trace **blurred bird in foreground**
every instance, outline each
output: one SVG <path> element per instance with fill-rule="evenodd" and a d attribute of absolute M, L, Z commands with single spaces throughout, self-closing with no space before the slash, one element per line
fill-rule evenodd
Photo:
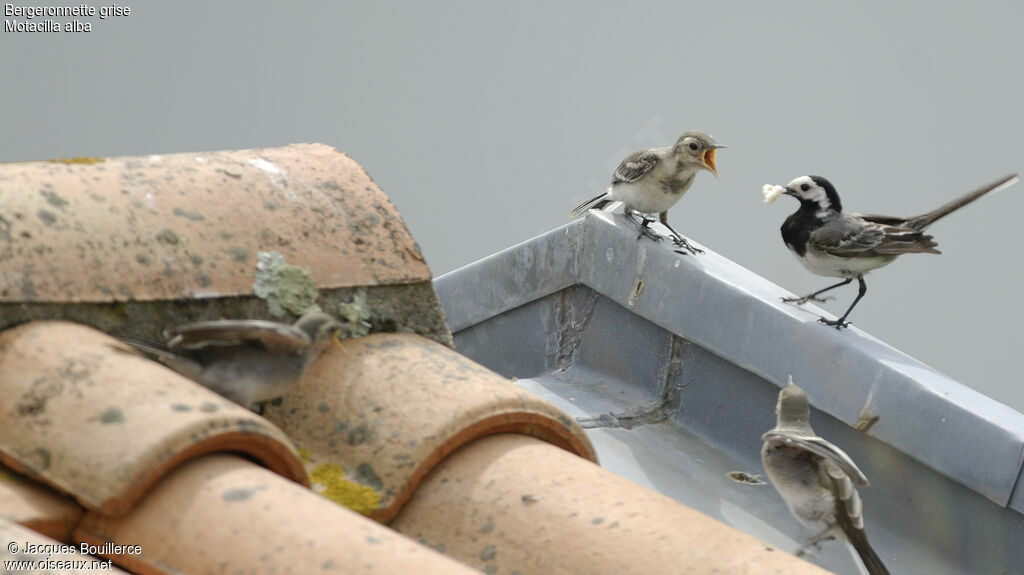
<path fill-rule="evenodd" d="M 623 160 L 613 174 L 611 185 L 606 192 L 584 202 L 571 211 L 570 217 L 578 217 L 590 209 L 602 209 L 611 202 L 623 202 L 627 216 L 632 216 L 633 212 L 645 214 L 658 214 L 660 222 L 672 232 L 675 245 L 695 254 L 704 252 L 694 247 L 667 222 L 667 211 L 689 190 L 699 170 L 706 169 L 718 177 L 716 166 L 716 150 L 727 146 L 717 144 L 713 137 L 703 132 L 689 131 L 681 135 L 674 146 L 647 148 L 633 152 Z M 641 215 L 640 227 L 641 233 L 657 241 L 661 238 L 649 230 L 648 226 L 653 220 Z"/>
<path fill-rule="evenodd" d="M 861 499 L 852 483 L 868 486 L 868 480 L 848 455 L 836 446 L 815 434 L 809 423 L 810 410 L 806 393 L 789 378 L 789 384 L 780 391 L 776 408 L 777 426 L 763 435 L 762 461 L 768 477 L 795 517 L 804 525 L 816 533 L 797 555 L 801 555 L 806 548 L 840 536 L 850 542 L 870 575 L 889 575 L 889 572 L 868 541 L 864 526 Z"/>
<path fill-rule="evenodd" d="M 280 397 L 298 382 L 305 371 L 338 337 L 345 325 L 327 314 L 320 312 L 311 312 L 304 315 L 293 325 L 261 320 L 215 320 L 187 324 L 165 330 L 166 345 L 123 338 L 130 346 L 154 357 L 176 371 L 229 399 L 247 407 Z"/>

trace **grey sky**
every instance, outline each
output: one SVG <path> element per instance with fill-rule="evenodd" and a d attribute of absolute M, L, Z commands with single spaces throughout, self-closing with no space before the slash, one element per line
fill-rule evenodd
<path fill-rule="evenodd" d="M 830 283 L 801 269 L 779 239 L 778 226 L 796 205 L 786 197 L 770 207 L 761 203 L 760 186 L 812 173 L 829 177 L 851 211 L 918 214 L 1005 173 L 1022 170 L 1021 62 L 1023 5 L 1009 1 L 968 3 L 680 2 L 616 3 L 599 7 L 592 2 L 193 2 L 130 2 L 131 16 L 92 21 L 92 33 L 0 33 L 2 132 L 0 162 L 80 155 L 129 155 L 272 146 L 312 141 L 334 145 L 359 161 L 397 204 L 438 275 L 564 223 L 572 206 L 603 189 L 621 156 L 638 147 L 669 144 L 685 129 L 705 130 L 730 147 L 719 154 L 720 182 L 704 172 L 669 217 L 679 231 L 801 295 Z M 857 326 L 1017 409 L 1024 409 L 1024 393 L 1017 359 L 1024 322 L 1019 293 L 1024 274 L 1018 220 L 1024 212 L 1024 185 L 1017 185 L 932 227 L 944 255 L 910 255 L 868 277 L 869 293 L 851 317 Z M 828 308 L 840 314 L 856 292 L 848 286 Z"/>

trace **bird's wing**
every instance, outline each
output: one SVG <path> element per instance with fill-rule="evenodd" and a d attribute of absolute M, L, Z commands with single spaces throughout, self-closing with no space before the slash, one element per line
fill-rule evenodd
<path fill-rule="evenodd" d="M 868 254 L 883 241 L 886 235 L 883 226 L 866 222 L 856 219 L 850 218 L 844 215 L 812 231 L 809 236 L 808 241 L 811 245 L 819 250 L 833 255 L 849 257 Z"/>
<path fill-rule="evenodd" d="M 616 169 L 613 175 L 612 184 L 634 182 L 648 173 L 661 161 L 662 155 L 655 149 L 648 148 L 639 150 L 632 153 L 624 159 Z"/>
<path fill-rule="evenodd" d="M 197 380 L 202 370 L 202 364 L 182 354 L 170 350 L 166 345 L 130 336 L 118 335 L 118 339 L 135 350 L 164 364 L 192 379 Z M 115 346 L 115 349 L 127 351 L 124 347 Z"/>
<path fill-rule="evenodd" d="M 877 221 L 869 220 L 859 214 L 844 214 L 841 217 L 811 232 L 809 241 L 816 249 L 835 256 L 842 257 L 899 255 L 910 253 L 939 253 L 932 237 L 912 229 L 880 223 L 882 219 L 890 219 L 883 216 L 867 216 Z"/>
<path fill-rule="evenodd" d="M 776 429 L 764 433 L 762 437 L 764 441 L 800 448 L 819 456 L 837 466 L 855 482 L 861 485 L 870 485 L 866 477 L 847 454 L 835 445 L 818 436 L 804 435 Z"/>
<path fill-rule="evenodd" d="M 857 213 L 856 216 L 861 219 L 868 222 L 873 223 L 896 227 L 907 227 L 907 218 L 893 216 L 889 216 L 877 214 L 867 214 Z"/>
<path fill-rule="evenodd" d="M 165 333 L 170 350 L 186 350 L 199 349 L 216 346 L 225 346 L 240 345 L 248 342 L 261 343 L 270 353 L 287 353 L 301 351 L 310 345 L 310 338 L 302 331 L 292 325 L 260 320 L 215 320 L 188 324 L 169 329 Z"/>

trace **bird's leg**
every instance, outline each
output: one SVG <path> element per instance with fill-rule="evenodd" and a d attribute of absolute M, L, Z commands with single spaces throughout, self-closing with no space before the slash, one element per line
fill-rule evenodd
<path fill-rule="evenodd" d="M 844 321 L 849 315 L 853 309 L 866 293 L 866 284 L 862 276 L 858 276 L 859 288 L 858 294 L 850 306 L 839 320 L 827 320 L 822 317 L 819 321 L 827 325 L 841 329 L 848 326 L 849 322 Z M 852 280 L 847 280 L 848 282 Z"/>
<path fill-rule="evenodd" d="M 639 228 L 639 233 L 636 240 L 638 240 L 645 236 L 656 242 L 660 242 L 663 238 L 647 226 L 653 221 L 645 216 L 640 215 L 640 221 L 638 222 Z M 631 219 L 634 217 L 634 211 L 627 207 L 624 210 L 625 215 Z"/>
<path fill-rule="evenodd" d="M 848 284 L 852 282 L 854 278 L 848 278 L 848 279 L 805 296 L 797 298 L 781 298 L 781 301 L 785 303 L 795 303 L 799 305 L 805 304 L 809 301 L 814 301 L 823 303 L 827 301 L 828 298 L 819 298 L 818 296 L 823 293 Z"/>
<path fill-rule="evenodd" d="M 835 540 L 836 536 L 832 533 L 833 527 L 830 526 L 825 529 L 813 537 L 794 554 L 798 557 L 802 557 L 806 554 L 808 549 L 813 548 L 820 550 L 820 544 L 825 541 Z"/>
<path fill-rule="evenodd" d="M 660 223 L 670 230 L 672 234 L 671 238 L 677 248 L 682 248 L 687 251 L 678 250 L 673 250 L 677 253 L 686 255 L 688 253 L 693 255 L 702 254 L 705 252 L 704 251 L 691 245 L 688 241 L 669 224 L 667 220 L 667 212 L 659 212 L 659 219 Z"/>
<path fill-rule="evenodd" d="M 649 228 L 649 224 L 653 221 L 645 216 L 641 216 L 641 218 L 637 240 L 641 239 L 644 235 L 650 238 L 654 241 L 661 241 L 662 238 Z"/>

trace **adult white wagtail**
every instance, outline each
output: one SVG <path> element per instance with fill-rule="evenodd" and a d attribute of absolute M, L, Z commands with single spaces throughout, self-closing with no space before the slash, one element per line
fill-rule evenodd
<path fill-rule="evenodd" d="M 888 571 L 868 541 L 864 527 L 861 500 L 853 484 L 868 486 L 868 480 L 848 455 L 836 446 L 815 434 L 809 423 L 810 410 L 806 393 L 789 378 L 789 384 L 780 391 L 776 408 L 777 426 L 761 436 L 764 443 L 761 455 L 766 474 L 795 517 L 816 534 L 797 555 L 802 555 L 803 549 L 840 536 L 851 543 L 870 575 L 889 575 Z"/>
<path fill-rule="evenodd" d="M 167 366 L 227 398 L 247 407 L 280 397 L 297 382 L 305 371 L 337 337 L 344 327 L 343 323 L 322 312 L 311 312 L 304 315 L 293 325 L 261 320 L 220 320 L 197 322 L 165 330 L 166 346 L 129 339 L 123 340 L 128 344 L 155 357 Z"/>
<path fill-rule="evenodd" d="M 787 218 L 781 228 L 782 238 L 787 246 L 805 268 L 818 275 L 845 278 L 840 282 L 800 298 L 782 298 L 786 302 L 801 304 L 811 301 L 825 302 L 820 295 L 830 290 L 851 283 L 855 278 L 859 283 L 859 293 L 844 314 L 837 320 L 820 319 L 823 323 L 840 329 L 849 325 L 845 320 L 866 292 L 865 274 L 893 262 L 899 255 L 911 253 L 940 253 L 932 236 L 922 233 L 934 222 L 988 193 L 1015 183 L 1019 178 L 1014 174 L 991 183 L 920 216 L 906 218 L 843 212 L 838 193 L 829 181 L 819 176 L 804 176 L 794 179 L 785 187 L 764 185 L 765 201 L 770 202 L 784 194 L 796 198 L 800 203 L 798 210 Z"/>
<path fill-rule="evenodd" d="M 716 143 L 713 137 L 703 132 L 689 131 L 681 135 L 674 146 L 647 148 L 635 151 L 623 160 L 613 174 L 611 185 L 606 192 L 584 202 L 571 211 L 570 217 L 576 218 L 590 209 L 601 209 L 611 202 L 624 202 L 626 215 L 631 217 L 634 211 L 644 214 L 658 214 L 660 222 L 672 232 L 674 243 L 694 254 L 703 252 L 689 244 L 686 239 L 667 223 L 667 211 L 689 190 L 699 170 L 706 169 L 718 177 L 716 166 L 716 150 L 725 146 Z M 648 230 L 647 226 L 653 220 L 641 215 L 640 232 L 656 240 L 662 239 Z"/>

